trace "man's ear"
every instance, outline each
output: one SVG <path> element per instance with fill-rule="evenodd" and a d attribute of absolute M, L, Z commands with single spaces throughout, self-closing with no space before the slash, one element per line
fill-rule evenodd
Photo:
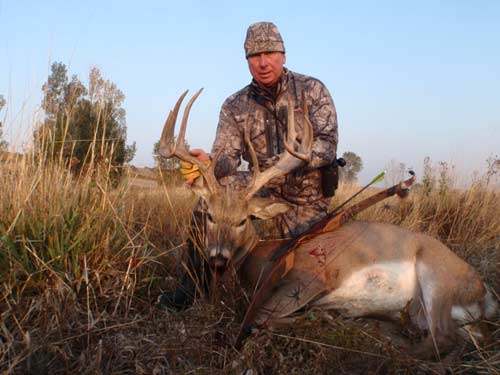
<path fill-rule="evenodd" d="M 259 198 L 253 197 L 249 202 L 249 215 L 252 215 L 260 219 L 268 219 L 283 213 L 287 212 L 292 206 L 285 203 L 279 202 L 269 198 Z"/>

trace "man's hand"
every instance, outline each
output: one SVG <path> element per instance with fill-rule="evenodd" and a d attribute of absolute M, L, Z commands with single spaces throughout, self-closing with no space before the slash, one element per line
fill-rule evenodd
<path fill-rule="evenodd" d="M 186 183 L 190 185 L 200 176 L 199 167 L 188 162 L 180 161 L 180 171 L 184 178 Z M 195 156 L 199 160 L 208 166 L 210 163 L 210 159 L 208 154 L 204 150 L 200 149 L 194 149 L 189 151 L 191 155 Z"/>

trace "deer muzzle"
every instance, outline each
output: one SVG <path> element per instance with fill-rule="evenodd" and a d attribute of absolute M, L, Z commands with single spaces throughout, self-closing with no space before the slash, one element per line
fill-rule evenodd
<path fill-rule="evenodd" d="M 220 249 L 214 248 L 209 251 L 209 263 L 212 268 L 218 271 L 220 271 L 224 270 L 227 266 L 229 262 L 230 256 L 230 252 L 226 249 Z"/>

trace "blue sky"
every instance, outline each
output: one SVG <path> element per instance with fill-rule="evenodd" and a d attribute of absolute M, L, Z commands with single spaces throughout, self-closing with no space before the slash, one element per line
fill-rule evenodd
<path fill-rule="evenodd" d="M 224 99 L 251 81 L 242 47 L 248 24 L 264 20 L 275 22 L 281 31 L 287 50 L 287 66 L 292 70 L 319 78 L 325 83 L 334 98 L 339 118 L 339 153 L 349 150 L 361 155 L 365 165 L 361 180 L 367 180 L 392 162 L 402 162 L 419 170 L 425 156 L 436 162 L 443 160 L 450 162 L 465 176 L 483 168 L 487 157 L 500 154 L 500 1 L 426 1 L 414 2 L 392 1 L 199 1 L 44 1 L 0 0 L 0 93 L 6 97 L 9 106 L 0 113 L 7 126 L 7 140 L 19 145 L 28 133 L 28 127 L 39 113 L 41 87 L 47 76 L 51 62 L 60 61 L 68 65 L 70 74 L 76 74 L 86 83 L 90 67 L 96 66 L 125 93 L 129 142 L 136 141 L 138 149 L 134 165 L 153 165 L 152 146 L 159 137 L 162 125 L 169 110 L 184 89 L 197 90 L 200 86 L 206 89 L 193 109 L 187 137 L 191 146 L 209 149 L 215 135 L 219 109 Z"/>

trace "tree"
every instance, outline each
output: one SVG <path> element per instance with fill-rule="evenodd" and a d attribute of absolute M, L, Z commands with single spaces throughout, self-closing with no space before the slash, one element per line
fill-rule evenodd
<path fill-rule="evenodd" d="M 486 185 L 487 185 L 499 175 L 500 175 L 500 159 L 498 155 L 492 156 L 494 155 L 490 155 L 486 161 L 487 165 L 486 178 Z"/>
<path fill-rule="evenodd" d="M 3 124 L 0 120 L 0 152 L 5 151 L 5 150 L 7 147 L 7 142 L 2 139 L 3 133 Z M 0 112 L 1 112 L 6 103 L 4 98 L 1 94 L 0 96 Z"/>
<path fill-rule="evenodd" d="M 53 158 L 78 161 L 73 165 L 78 169 L 102 161 L 110 162 L 113 167 L 120 167 L 132 159 L 136 150 L 135 143 L 131 145 L 126 145 L 126 120 L 125 111 L 122 107 L 125 96 L 116 86 L 113 82 L 103 79 L 97 67 L 92 68 L 89 74 L 89 89 L 74 75 L 68 80 L 67 69 L 64 64 L 56 62 L 51 67 L 51 73 L 43 87 L 44 96 L 42 104 L 46 117 L 42 127 L 35 133 L 35 140 L 38 144 L 39 149 L 47 152 Z M 39 144 L 44 142 L 50 142 L 49 147 Z"/>
<path fill-rule="evenodd" d="M 340 178 L 343 181 L 351 183 L 356 181 L 358 174 L 363 168 L 363 163 L 361 157 L 355 153 L 350 151 L 343 152 L 342 158 L 344 158 L 347 164 L 343 168 L 339 168 L 339 172 Z"/>
<path fill-rule="evenodd" d="M 61 63 L 56 62 L 51 65 L 51 73 L 46 83 L 41 87 L 44 94 L 42 105 L 46 115 L 49 119 L 54 121 L 58 113 L 63 113 L 65 98 L 65 93 L 68 82 L 67 69 L 65 65 Z"/>

